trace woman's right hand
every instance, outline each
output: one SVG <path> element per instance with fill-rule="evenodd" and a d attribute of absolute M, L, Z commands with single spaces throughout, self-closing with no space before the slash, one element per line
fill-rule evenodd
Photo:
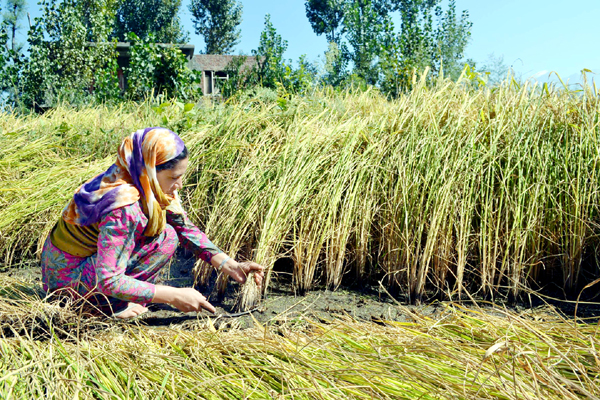
<path fill-rule="evenodd" d="M 177 288 L 178 292 L 171 304 L 172 305 L 181 311 L 185 312 L 200 311 L 203 309 L 205 309 L 213 313 L 217 310 L 207 301 L 206 297 L 196 290 L 192 288 Z"/>
<path fill-rule="evenodd" d="M 153 302 L 158 303 L 164 303 L 172 305 L 182 312 L 188 312 L 199 311 L 205 309 L 213 313 L 217 310 L 207 301 L 206 297 L 196 290 L 192 288 L 176 288 L 167 286 L 157 285 Z"/>

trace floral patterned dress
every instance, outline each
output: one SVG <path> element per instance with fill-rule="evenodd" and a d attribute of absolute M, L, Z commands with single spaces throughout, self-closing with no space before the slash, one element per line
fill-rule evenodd
<path fill-rule="evenodd" d="M 146 304 L 151 302 L 155 293 L 155 281 L 160 271 L 171 258 L 180 242 L 199 258 L 210 264 L 212 257 L 221 252 L 188 218 L 186 214 L 177 214 L 167 211 L 167 224 L 162 233 L 154 237 L 148 237 L 143 234 L 148 221 L 138 202 L 110 211 L 99 221 L 98 252 L 88 257 L 79 257 L 71 255 L 55 247 L 49 237 L 44 244 L 41 260 L 44 289 L 49 292 L 65 292 L 85 299 L 103 312 L 109 311 L 116 312 L 126 307 L 128 302 Z"/>

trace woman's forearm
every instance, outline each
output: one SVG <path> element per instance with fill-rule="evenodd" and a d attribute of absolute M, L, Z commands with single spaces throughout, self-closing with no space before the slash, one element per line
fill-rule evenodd
<path fill-rule="evenodd" d="M 160 285 L 155 285 L 155 293 L 152 301 L 153 303 L 172 304 L 177 296 L 177 288 L 168 286 Z"/>
<path fill-rule="evenodd" d="M 221 268 L 228 267 L 227 269 L 232 269 L 232 268 L 237 266 L 237 261 L 223 252 L 222 252 L 215 255 L 211 258 L 211 264 L 214 268 L 218 270 Z"/>

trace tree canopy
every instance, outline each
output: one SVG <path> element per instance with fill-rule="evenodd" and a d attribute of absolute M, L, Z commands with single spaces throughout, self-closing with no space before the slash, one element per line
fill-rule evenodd
<path fill-rule="evenodd" d="M 242 33 L 238 27 L 242 21 L 242 4 L 234 0 L 191 0 L 189 7 L 194 25 L 196 34 L 203 36 L 206 45 L 205 54 L 226 54 L 232 51 L 234 47 L 238 44 Z"/>
<path fill-rule="evenodd" d="M 180 22 L 179 13 L 181 6 L 181 0 L 119 0 L 119 5 L 116 13 L 114 35 L 119 41 L 127 41 L 127 35 L 132 32 L 141 39 L 145 39 L 152 35 L 155 41 L 161 43 L 184 43 L 188 41 L 188 34 L 184 29 Z"/>
<path fill-rule="evenodd" d="M 24 44 L 17 41 L 16 35 L 18 30 L 22 27 L 20 21 L 24 18 L 26 11 L 26 0 L 6 0 L 6 10 L 3 14 L 3 24 L 5 27 L 8 38 L 8 45 L 11 50 L 17 53 L 21 52 Z"/>
<path fill-rule="evenodd" d="M 329 68 L 342 76 L 345 72 L 340 67 L 345 62 L 352 66 L 352 75 L 370 84 L 379 84 L 388 92 L 393 94 L 408 84 L 414 71 L 420 71 L 429 66 L 433 76 L 443 73 L 456 78 L 462 69 L 462 58 L 470 35 L 471 24 L 467 10 L 459 17 L 456 12 L 455 0 L 450 0 L 446 11 L 441 6 L 441 0 L 306 0 L 305 4 L 307 17 L 316 35 L 325 34 L 328 40 L 336 44 L 328 50 L 331 59 L 331 51 L 341 52 L 335 68 Z M 399 30 L 394 24 L 393 20 L 400 20 Z"/>

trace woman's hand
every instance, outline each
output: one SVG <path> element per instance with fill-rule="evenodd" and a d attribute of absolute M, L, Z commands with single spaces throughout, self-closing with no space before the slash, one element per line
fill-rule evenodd
<path fill-rule="evenodd" d="M 217 310 L 207 301 L 206 297 L 196 290 L 192 288 L 177 288 L 178 292 L 173 300 L 170 304 L 177 308 L 179 310 L 184 312 L 201 311 L 203 308 L 213 313 Z"/>
<path fill-rule="evenodd" d="M 183 312 L 201 311 L 203 308 L 213 313 L 217 310 L 207 301 L 206 297 L 196 290 L 192 288 L 176 288 L 167 286 L 157 285 L 153 302 L 158 303 L 164 303 L 169 304 L 175 307 L 179 310 Z"/>
<path fill-rule="evenodd" d="M 245 262 L 236 262 L 232 260 L 225 264 L 222 271 L 241 284 L 244 284 L 249 273 L 253 271 L 255 272 L 255 281 L 258 287 L 261 288 L 264 277 L 264 267 L 254 262 L 247 261 Z"/>

